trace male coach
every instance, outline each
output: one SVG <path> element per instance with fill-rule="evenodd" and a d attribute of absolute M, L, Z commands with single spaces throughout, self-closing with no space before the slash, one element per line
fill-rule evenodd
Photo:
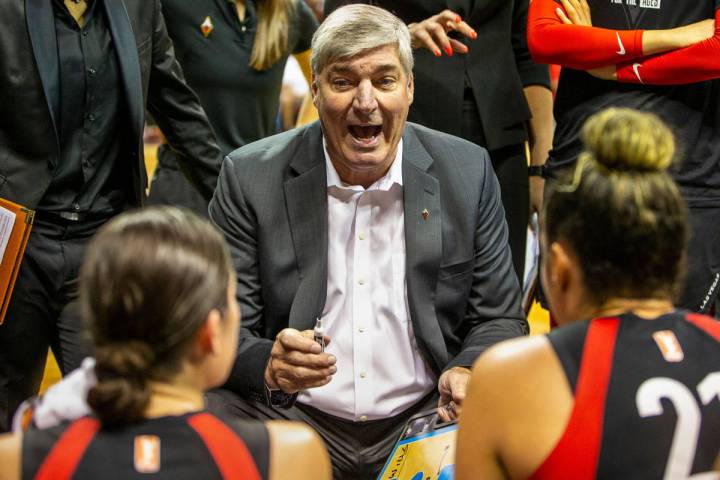
<path fill-rule="evenodd" d="M 204 113 L 194 93 L 186 85 L 164 25 L 158 0 L 0 0 L 0 145 L 0 196 L 38 212 L 4 323 L 0 328 L 0 431 L 8 429 L 10 416 L 20 402 L 38 391 L 48 348 L 50 345 L 64 373 L 78 366 L 88 352 L 79 317 L 72 307 L 77 296 L 77 275 L 87 241 L 102 224 L 124 209 L 141 205 L 147 188 L 142 137 L 146 105 L 174 148 L 178 151 L 197 187 L 209 198 L 214 189 L 222 157 Z"/>
<path fill-rule="evenodd" d="M 226 157 L 209 211 L 211 218 L 226 236 L 238 274 L 238 293 L 243 319 L 237 362 L 226 387 L 243 398 L 221 391 L 209 396 L 211 408 L 223 407 L 245 417 L 300 419 L 314 426 L 324 438 L 330 452 L 336 479 L 369 478 L 378 472 L 408 416 L 436 404 L 446 419 L 459 414 L 471 363 L 492 343 L 527 333 L 527 324 L 519 306 L 519 287 L 513 271 L 499 189 L 486 150 L 469 142 L 406 122 L 413 96 L 412 55 L 408 28 L 389 12 L 369 5 L 351 5 L 336 10 L 320 27 L 312 40 L 313 94 L 320 122 L 247 145 Z M 328 343 L 325 351 L 312 339 L 315 320 L 320 318 Z"/>

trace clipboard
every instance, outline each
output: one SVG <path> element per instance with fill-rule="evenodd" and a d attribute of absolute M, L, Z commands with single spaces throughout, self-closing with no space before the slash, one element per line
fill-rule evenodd
<path fill-rule="evenodd" d="M 402 433 L 396 443 L 377 480 L 450 480 L 454 479 L 455 446 L 457 430 L 457 422 L 442 423 L 435 408 L 412 416 L 406 423 Z"/>
<path fill-rule="evenodd" d="M 20 205 L 0 197 L 0 326 L 3 323 L 23 257 L 34 219 L 34 212 Z"/>

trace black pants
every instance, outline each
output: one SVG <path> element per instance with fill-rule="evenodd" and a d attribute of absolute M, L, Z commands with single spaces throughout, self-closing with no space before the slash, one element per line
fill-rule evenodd
<path fill-rule="evenodd" d="M 689 201 L 690 238 L 688 245 L 688 264 L 686 282 L 677 305 L 682 308 L 714 316 L 720 319 L 720 206 L 713 205 L 698 206 Z"/>
<path fill-rule="evenodd" d="M 167 145 L 161 145 L 157 150 L 158 164 L 154 174 L 147 203 L 149 205 L 171 205 L 187 208 L 204 218 L 208 218 L 208 203 L 181 171 L 175 155 Z"/>
<path fill-rule="evenodd" d="M 291 420 L 304 422 L 313 428 L 323 439 L 331 459 L 334 480 L 368 480 L 377 478 L 406 422 L 413 414 L 437 407 L 438 395 L 435 389 L 412 407 L 401 414 L 391 418 L 361 422 L 354 422 L 327 414 L 315 408 L 298 403 L 289 409 L 275 409 L 254 401 L 243 399 L 227 390 L 217 389 L 206 394 L 207 408 L 211 411 L 247 418 L 263 420 Z M 292 478 L 291 472 L 287 472 L 287 478 Z"/>
<path fill-rule="evenodd" d="M 512 255 L 513 266 L 522 287 L 523 281 L 527 233 L 529 218 L 529 185 L 525 145 L 521 143 L 488 151 L 501 189 L 501 198 L 508 227 L 509 243 Z M 463 107 L 462 138 L 484 147 L 487 145 L 481 121 L 474 98 L 470 90 L 466 90 Z"/>
<path fill-rule="evenodd" d="M 83 258 L 87 241 L 104 221 L 72 222 L 45 221 L 40 213 L 34 224 L 15 286 L 4 324 L 0 325 L 0 430 L 5 431 L 10 428 L 12 415 L 22 401 L 36 394 L 41 382 L 49 346 L 52 350 L 63 373 L 67 373 L 80 365 L 82 359 L 90 353 L 90 345 L 81 321 L 77 299 L 78 295 L 78 271 Z"/>

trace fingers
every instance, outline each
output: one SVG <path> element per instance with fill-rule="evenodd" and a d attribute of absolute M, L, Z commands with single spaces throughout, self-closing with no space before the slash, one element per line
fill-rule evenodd
<path fill-rule="evenodd" d="M 448 422 L 453 421 L 458 419 L 460 414 L 460 407 L 452 401 L 445 403 L 441 400 L 438 406 L 437 411 L 438 415 L 443 422 Z"/>
<path fill-rule="evenodd" d="M 322 351 L 321 346 L 314 341 L 312 331 L 308 331 L 300 332 L 294 329 L 287 328 L 280 331 L 276 337 L 276 344 L 279 343 L 286 350 L 296 350 L 305 353 L 319 353 Z"/>
<path fill-rule="evenodd" d="M 450 43 L 454 52 L 464 54 L 468 53 L 469 49 L 468 47 L 459 41 L 451 38 Z"/>
<path fill-rule="evenodd" d="M 272 358 L 269 365 L 273 373 L 275 382 L 279 388 L 288 393 L 294 393 L 300 390 L 322 386 L 330 382 L 334 373 L 337 371 L 334 365 L 327 368 L 319 369 L 296 366 L 285 362 L 279 359 Z"/>
<path fill-rule="evenodd" d="M 279 388 L 288 393 L 293 393 L 303 389 L 321 386 L 328 383 L 336 371 L 336 356 L 321 352 L 321 347 L 313 339 L 313 334 L 311 330 L 300 332 L 293 329 L 284 329 L 278 334 L 271 350 L 270 359 L 266 368 L 266 381 L 269 386 Z"/>
<path fill-rule="evenodd" d="M 556 13 L 563 23 L 576 25 L 591 26 L 591 17 L 589 5 L 587 4 L 586 0 L 561 0 L 561 3 L 564 9 L 564 13 L 561 8 L 556 9 Z"/>
<path fill-rule="evenodd" d="M 432 52 L 436 56 L 441 56 L 443 51 L 450 57 L 455 53 L 467 53 L 468 49 L 462 42 L 450 38 L 447 34 L 450 31 L 455 31 L 473 40 L 477 38 L 477 33 L 472 27 L 462 20 L 460 16 L 448 9 L 421 22 L 408 25 L 412 38 L 412 43 L 414 48 L 426 48 Z"/>
<path fill-rule="evenodd" d="M 562 9 L 557 7 L 556 12 L 556 13 L 558 17 L 563 23 L 564 24 L 568 25 L 572 25 L 573 23 L 566 15 Z"/>

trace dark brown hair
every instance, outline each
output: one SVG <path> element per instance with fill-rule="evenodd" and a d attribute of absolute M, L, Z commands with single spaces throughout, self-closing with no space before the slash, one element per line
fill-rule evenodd
<path fill-rule="evenodd" d="M 686 208 L 675 183 L 666 171 L 673 161 L 675 147 L 672 134 L 666 125 L 655 115 L 624 108 L 610 108 L 594 115 L 587 120 L 581 132 L 584 150 L 574 171 L 567 172 L 549 185 L 544 211 L 545 236 L 548 244 L 558 240 L 566 242 L 578 255 L 588 294 L 598 305 L 613 297 L 636 298 L 674 298 L 684 274 L 685 252 L 688 232 Z"/>
<path fill-rule="evenodd" d="M 193 337 L 213 309 L 223 311 L 227 306 L 227 287 L 231 277 L 229 256 L 222 237 L 208 221 L 201 219 L 189 211 L 172 207 L 152 207 L 120 215 L 104 226 L 90 243 L 80 275 L 80 296 L 84 315 L 94 342 L 98 383 L 88 393 L 88 403 L 106 426 L 126 424 L 141 419 L 150 397 L 148 380 L 166 380 L 178 371 Z"/>

